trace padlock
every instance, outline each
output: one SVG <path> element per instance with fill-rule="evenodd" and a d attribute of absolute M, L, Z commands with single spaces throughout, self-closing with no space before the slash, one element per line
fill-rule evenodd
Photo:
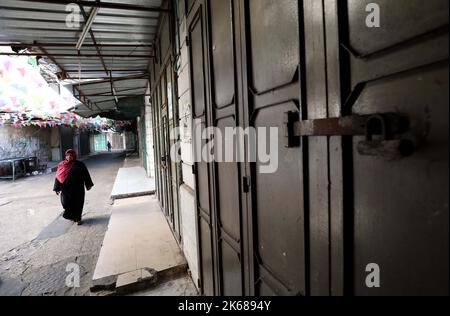
<path fill-rule="evenodd" d="M 358 143 L 357 149 L 359 154 L 366 156 L 373 156 L 382 157 L 389 160 L 397 160 L 402 158 L 411 156 L 415 152 L 416 148 L 415 144 L 413 140 L 397 136 L 406 132 L 409 128 L 409 122 L 404 118 L 397 115 L 374 115 L 369 117 L 366 124 L 366 140 Z M 380 135 L 381 139 L 374 139 L 375 135 Z M 395 135 L 399 138 L 394 139 Z"/>

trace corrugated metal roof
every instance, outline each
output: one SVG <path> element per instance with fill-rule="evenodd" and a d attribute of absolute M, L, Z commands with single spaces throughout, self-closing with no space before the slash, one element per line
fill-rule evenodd
<path fill-rule="evenodd" d="M 103 58 L 104 64 L 100 59 L 91 36 L 88 34 L 79 53 L 75 47 L 84 28 L 86 19 L 81 15 L 79 27 L 69 27 L 66 22 L 68 14 L 67 5 L 70 1 L 65 1 L 61 4 L 50 1 L 26 0 L 0 0 L 0 44 L 12 43 L 26 45 L 34 45 L 33 51 L 40 54 L 47 54 L 51 55 L 50 59 L 57 64 L 72 79 L 102 79 L 113 78 L 132 77 L 133 79 L 114 81 L 113 86 L 118 99 L 131 95 L 141 95 L 145 94 L 147 83 L 146 75 L 151 57 L 153 53 L 152 45 L 156 35 L 158 23 L 161 13 L 157 11 L 135 9 L 100 8 L 91 28 Z M 101 111 L 108 111 L 116 108 L 115 97 L 111 95 L 111 82 L 103 80 L 101 83 L 76 86 L 88 100 L 77 111 L 84 116 L 89 116 Z M 163 0 L 102 0 L 102 4 L 121 4 L 154 8 L 161 8 Z M 88 2 L 95 3 L 95 0 L 82 1 L 87 17 L 93 8 Z M 135 77 L 142 74 L 141 78 Z M 41 45 L 42 49 L 36 47 Z"/>

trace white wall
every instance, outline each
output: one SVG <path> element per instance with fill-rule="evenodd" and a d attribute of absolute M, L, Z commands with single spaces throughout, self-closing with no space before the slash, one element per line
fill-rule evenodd
<path fill-rule="evenodd" d="M 180 203 L 183 245 L 183 251 L 188 262 L 192 277 L 198 287 L 199 282 L 198 249 L 196 210 L 195 195 L 195 179 L 192 172 L 193 160 L 192 154 L 193 150 L 192 145 L 192 110 L 188 53 L 188 48 L 186 44 L 186 28 L 187 30 L 183 1 L 180 1 L 180 15 L 181 23 L 180 27 L 181 51 L 180 62 L 179 60 L 178 82 L 180 126 L 181 147 L 183 178 L 183 183 L 180 188 Z"/>
<path fill-rule="evenodd" d="M 147 172 L 149 177 L 154 177 L 155 175 L 154 149 L 153 134 L 152 114 L 151 107 L 150 98 L 146 96 L 145 103 L 145 127 L 146 139 L 147 157 L 144 159 L 147 159 L 147 164 L 148 168 Z M 148 96 L 150 93 L 150 86 L 148 86 L 146 93 Z"/>

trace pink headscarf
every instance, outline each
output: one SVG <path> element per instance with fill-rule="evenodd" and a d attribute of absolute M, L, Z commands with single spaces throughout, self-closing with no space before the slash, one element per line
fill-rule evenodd
<path fill-rule="evenodd" d="M 66 160 L 66 159 L 59 164 L 58 167 L 56 174 L 56 179 L 62 184 L 64 183 L 67 178 L 70 171 L 73 166 L 73 165 L 77 158 L 77 154 L 76 153 L 73 149 L 70 149 L 66 151 L 65 156 L 69 155 L 70 153 L 74 158 L 74 160 L 70 162 Z"/>

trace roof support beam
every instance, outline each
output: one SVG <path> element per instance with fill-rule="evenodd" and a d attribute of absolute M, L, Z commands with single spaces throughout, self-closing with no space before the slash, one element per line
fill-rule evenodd
<path fill-rule="evenodd" d="M 106 44 L 98 44 L 97 46 L 101 47 L 126 48 L 150 48 L 154 46 L 151 44 L 139 43 L 141 44 L 115 44 L 110 43 Z M 44 47 L 75 47 L 77 43 L 48 43 L 40 42 L 40 45 Z M 34 44 L 30 43 L 26 43 L 8 42 L 9 43 L 2 42 L 4 43 L 0 43 L 0 46 L 17 46 L 29 48 L 38 47 Z M 95 45 L 93 44 L 83 44 L 84 47 L 95 47 Z"/>
<path fill-rule="evenodd" d="M 89 29 L 90 36 L 95 47 L 98 55 L 103 66 L 105 72 L 108 74 L 108 70 L 103 57 L 99 48 L 95 37 L 90 25 L 85 26 L 90 28 Z M 85 11 L 83 6 L 80 5 L 80 9 L 83 16 L 85 20 L 92 20 L 93 21 L 98 11 L 98 8 L 93 8 L 91 13 L 89 17 L 87 15 L 86 11 Z"/>
<path fill-rule="evenodd" d="M 60 68 L 64 77 L 68 79 L 72 79 L 63 66 L 58 63 L 53 57 L 53 56 L 48 53 L 40 44 L 35 42 L 35 44 L 43 53 L 47 54 L 47 56 L 56 66 Z M 72 86 L 73 90 L 73 94 L 75 97 L 75 91 L 77 91 L 80 98 L 76 97 L 79 101 L 86 105 L 86 106 L 92 110 L 93 110 L 91 101 L 85 99 L 83 94 L 76 86 Z M 103 110 L 96 104 L 93 105 L 96 107 L 101 111 Z"/>
<path fill-rule="evenodd" d="M 135 72 L 144 73 L 148 71 L 144 69 L 112 69 L 109 71 L 118 72 L 127 72 L 127 73 L 131 72 Z M 104 69 L 83 69 L 82 72 L 85 73 L 97 73 L 104 72 Z M 69 73 L 78 73 L 78 70 L 76 69 L 66 69 L 66 72 Z"/>
<path fill-rule="evenodd" d="M 147 87 L 135 87 L 133 88 L 125 89 L 117 91 L 116 89 L 116 93 L 120 93 L 132 91 L 138 90 L 142 90 L 146 88 Z M 90 94 L 91 97 L 94 97 L 109 96 L 109 91 L 107 92 L 103 92 L 94 94 Z"/>
<path fill-rule="evenodd" d="M 92 8 L 92 10 L 89 16 L 89 18 L 87 15 L 85 11 L 83 6 L 79 5 L 80 9 L 83 16 L 86 22 L 86 23 L 78 41 L 76 47 L 78 51 L 80 51 L 88 32 L 90 33 L 92 39 L 93 35 L 92 30 L 91 28 L 99 9 L 96 7 Z M 94 44 L 98 51 L 98 48 L 96 42 L 93 37 L 93 39 Z"/>
<path fill-rule="evenodd" d="M 95 2 L 83 0 L 78 1 L 70 0 L 17 0 L 15 1 L 30 2 L 46 3 L 57 4 L 71 4 L 75 3 L 81 6 L 92 7 L 113 9 L 126 10 L 130 10 L 150 12 L 169 12 L 169 10 L 163 8 L 151 6 L 145 6 L 128 4 L 122 3 L 100 2 Z"/>
<path fill-rule="evenodd" d="M 1 51 L 0 56 L 46 56 L 51 57 L 49 56 L 58 57 L 74 57 L 95 58 L 99 58 L 98 54 L 58 54 L 58 53 L 50 55 L 49 53 L 22 53 L 6 52 L 2 52 Z M 124 58 L 145 59 L 152 58 L 155 56 L 149 55 L 101 55 L 105 58 Z"/>
<path fill-rule="evenodd" d="M 96 76 L 90 76 L 92 77 L 87 76 L 83 76 L 79 79 L 84 80 L 91 80 L 85 83 L 81 83 L 81 85 L 91 84 L 102 83 L 110 83 L 110 77 L 108 76 L 101 76 L 103 77 Z M 129 80 L 128 78 L 124 79 L 121 79 L 125 77 L 113 77 L 113 82 L 118 81 L 125 80 Z M 145 74 L 138 74 L 143 76 Z M 94 80 L 99 80 L 97 81 L 92 81 Z M 129 74 L 132 75 L 136 75 L 134 74 Z M 130 78 L 133 79 L 135 78 Z M 141 78 L 144 79 L 146 78 Z M 118 79 L 120 80 L 115 80 Z"/>
<path fill-rule="evenodd" d="M 115 97 L 113 98 L 120 97 L 132 97 L 149 96 L 153 96 L 150 94 L 114 94 L 116 95 L 111 94 L 109 95 L 102 95 L 105 97 Z M 95 97 L 95 95 L 86 95 L 86 97 Z M 111 99 L 110 101 L 115 101 L 115 99 Z"/>
<path fill-rule="evenodd" d="M 148 79 L 149 74 L 147 73 L 142 73 L 144 74 L 129 76 L 123 77 L 113 78 L 113 82 L 120 81 L 138 79 Z M 104 83 L 108 83 L 110 82 L 109 78 L 108 80 L 95 81 L 86 83 L 81 83 L 80 85 L 82 86 L 98 84 Z"/>

